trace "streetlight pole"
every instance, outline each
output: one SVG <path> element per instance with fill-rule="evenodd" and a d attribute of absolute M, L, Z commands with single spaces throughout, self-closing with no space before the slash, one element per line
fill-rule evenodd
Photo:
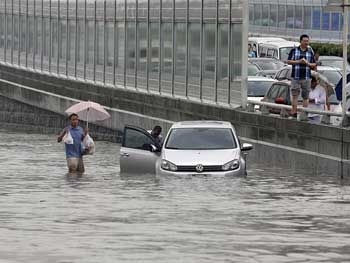
<path fill-rule="evenodd" d="M 348 67 L 347 61 L 347 57 L 348 35 L 349 27 L 348 29 L 349 23 L 348 25 L 349 15 L 349 4 L 348 0 L 343 0 L 343 6 L 342 4 L 343 10 L 343 64 L 342 93 L 342 109 L 343 119 L 346 118 L 346 100 L 347 94 L 346 94 L 347 74 L 347 65 Z"/>

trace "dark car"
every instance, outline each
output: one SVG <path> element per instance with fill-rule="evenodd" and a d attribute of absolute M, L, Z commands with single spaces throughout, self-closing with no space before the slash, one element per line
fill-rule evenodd
<path fill-rule="evenodd" d="M 290 81 L 279 81 L 273 84 L 272 84 L 268 91 L 266 93 L 262 101 L 273 103 L 283 104 L 287 105 L 291 105 L 291 101 L 292 101 L 291 97 L 290 88 Z M 281 109 L 268 107 L 269 112 L 278 114 L 282 111 L 280 110 Z"/>

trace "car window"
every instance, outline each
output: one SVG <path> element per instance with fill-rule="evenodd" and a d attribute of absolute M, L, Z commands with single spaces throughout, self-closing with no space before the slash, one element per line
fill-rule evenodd
<path fill-rule="evenodd" d="M 277 98 L 278 97 L 284 98 L 286 102 L 289 101 L 288 94 L 289 86 L 281 85 L 280 89 L 279 90 Z"/>
<path fill-rule="evenodd" d="M 130 128 L 126 128 L 125 131 L 123 139 L 123 147 L 136 149 L 149 150 L 150 148 L 150 144 L 154 144 L 154 141 L 148 136 L 144 133 L 138 130 Z"/>
<path fill-rule="evenodd" d="M 266 56 L 267 48 L 265 47 L 261 47 L 260 53 L 259 56 L 261 57 L 265 57 Z"/>
<path fill-rule="evenodd" d="M 272 48 L 268 49 L 267 53 L 267 57 L 273 57 L 274 53 L 274 49 L 270 49 Z"/>
<path fill-rule="evenodd" d="M 290 73 L 289 69 L 283 69 L 283 71 L 282 69 L 278 79 L 281 80 L 286 79 L 290 79 L 291 76 L 289 76 L 289 72 L 291 75 L 291 71 Z"/>
<path fill-rule="evenodd" d="M 280 58 L 278 58 L 282 61 L 287 61 L 288 59 L 288 58 L 290 51 L 294 48 L 292 47 L 286 47 L 278 49 L 280 50 Z"/>
<path fill-rule="evenodd" d="M 248 63 L 248 76 L 253 76 L 257 75 L 258 71 L 259 73 L 259 68 L 254 64 L 250 63 Z"/>
<path fill-rule="evenodd" d="M 273 84 L 270 89 L 267 95 L 268 98 L 272 100 L 276 100 L 275 99 L 278 95 L 280 87 L 280 85 L 278 84 Z"/>
<path fill-rule="evenodd" d="M 248 81 L 248 96 L 251 97 L 261 97 L 265 96 L 266 93 L 273 83 L 272 81 Z"/>
<path fill-rule="evenodd" d="M 275 79 L 279 80 L 280 78 L 281 72 L 283 71 L 278 71 L 275 76 Z"/>
<path fill-rule="evenodd" d="M 279 71 L 276 76 L 276 79 L 281 80 L 285 79 L 286 77 L 286 71 L 287 70 L 283 69 Z"/>
<path fill-rule="evenodd" d="M 165 145 L 165 148 L 170 149 L 196 150 L 202 150 L 225 149 L 232 149 L 237 148 L 236 142 L 233 135 L 232 130 L 228 128 L 175 128 L 171 130 Z"/>
<path fill-rule="evenodd" d="M 278 59 L 278 54 L 277 50 L 274 50 L 273 57 L 273 58 Z"/>

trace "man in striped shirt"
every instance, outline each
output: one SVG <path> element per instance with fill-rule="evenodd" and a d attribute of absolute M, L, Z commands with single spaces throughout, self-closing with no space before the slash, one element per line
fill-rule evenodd
<path fill-rule="evenodd" d="M 294 48 L 290 51 L 287 63 L 292 65 L 292 82 L 291 86 L 292 100 L 292 107 L 291 116 L 295 118 L 297 117 L 297 108 L 298 98 L 301 88 L 301 93 L 303 100 L 303 107 L 308 107 L 308 102 L 309 94 L 311 86 L 311 69 L 316 69 L 316 63 L 313 50 L 309 46 L 309 36 L 304 34 L 300 36 L 300 46 Z"/>

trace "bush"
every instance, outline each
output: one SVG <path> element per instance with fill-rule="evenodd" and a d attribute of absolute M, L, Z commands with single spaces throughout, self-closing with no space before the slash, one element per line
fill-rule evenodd
<path fill-rule="evenodd" d="M 319 43 L 312 43 L 311 45 L 315 53 L 317 52 L 321 55 L 336 56 L 342 56 L 343 53 L 342 46 L 341 44 L 320 43 Z M 348 45 L 348 53 L 350 56 L 350 49 Z"/>

